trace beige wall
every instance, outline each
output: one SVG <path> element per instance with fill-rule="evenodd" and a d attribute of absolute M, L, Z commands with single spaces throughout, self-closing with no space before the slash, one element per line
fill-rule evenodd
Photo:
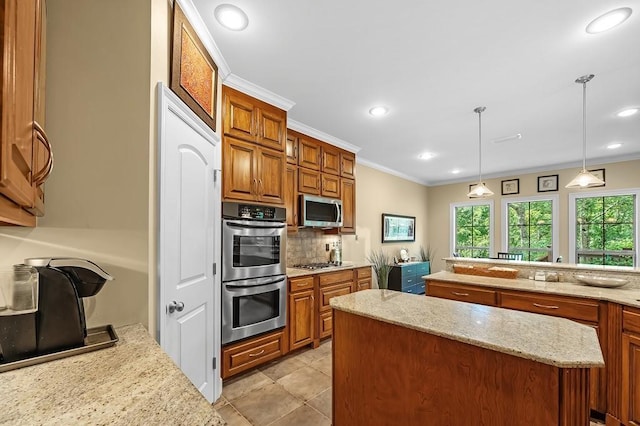
<path fill-rule="evenodd" d="M 54 147 L 55 167 L 46 185 L 46 214 L 34 229 L 0 227 L 0 249 L 4 265 L 21 262 L 27 256 L 70 256 L 85 257 L 95 261 L 117 279 L 109 282 L 95 298 L 85 299 L 88 326 L 108 324 L 120 325 L 138 322 L 148 325 L 150 158 L 150 115 L 152 111 L 150 89 L 151 0 L 84 0 L 53 0 L 48 2 L 46 129 Z"/>
<path fill-rule="evenodd" d="M 537 177 L 546 175 L 559 174 L 559 191 L 545 194 L 559 194 L 559 255 L 568 261 L 569 257 L 568 226 L 568 193 L 573 192 L 583 192 L 640 187 L 640 160 L 629 161 L 599 165 L 589 165 L 589 169 L 605 168 L 606 186 L 604 187 L 581 190 L 571 190 L 564 188 L 567 183 L 577 175 L 579 168 L 566 169 L 503 177 L 495 179 L 482 179 L 486 184 L 496 195 L 490 198 L 494 200 L 494 252 L 502 251 L 501 212 L 501 180 L 520 178 L 520 191 L 519 195 L 505 196 L 509 198 L 540 195 L 537 191 Z M 444 270 L 445 265 L 441 258 L 451 255 L 453 250 L 450 246 L 450 203 L 470 201 L 466 196 L 470 182 L 462 183 L 430 187 L 428 191 L 429 205 L 428 213 L 429 221 L 429 234 L 431 246 L 438 249 L 436 260 L 432 266 L 432 271 Z"/>
<path fill-rule="evenodd" d="M 381 247 L 389 256 L 399 256 L 400 248 L 407 248 L 411 256 L 419 256 L 420 245 L 426 246 L 428 242 L 427 213 L 428 215 L 427 187 L 362 165 L 358 164 L 356 173 L 356 234 L 342 236 L 343 260 L 360 261 L 365 260 L 372 250 L 376 250 Z M 416 241 L 412 243 L 381 243 L 382 212 L 416 217 Z"/>

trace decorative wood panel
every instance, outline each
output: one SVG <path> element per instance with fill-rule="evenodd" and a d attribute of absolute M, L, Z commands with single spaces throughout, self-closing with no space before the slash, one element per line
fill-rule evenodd
<path fill-rule="evenodd" d="M 607 309 L 607 341 L 606 346 L 608 355 L 605 360 L 607 373 L 607 399 L 607 413 L 616 418 L 621 419 L 621 394 L 622 370 L 621 362 L 622 356 L 621 352 L 622 344 L 622 306 L 614 303 L 609 303 Z"/>
<path fill-rule="evenodd" d="M 588 425 L 590 416 L 589 403 L 589 369 L 560 369 L 560 387 L 560 417 L 559 426 L 565 426 Z"/>
<path fill-rule="evenodd" d="M 628 333 L 622 333 L 622 379 L 621 418 L 622 422 L 628 425 L 636 426 L 640 425 L 640 335 L 635 335 Z"/>

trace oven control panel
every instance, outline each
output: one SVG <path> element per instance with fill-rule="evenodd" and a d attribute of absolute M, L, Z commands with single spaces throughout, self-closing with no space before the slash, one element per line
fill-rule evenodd
<path fill-rule="evenodd" d="M 232 218 L 255 219 L 259 220 L 280 221 L 286 220 L 286 210 L 281 207 L 276 207 L 246 204 L 226 202 L 223 205 L 223 209 L 222 213 L 224 217 Z"/>

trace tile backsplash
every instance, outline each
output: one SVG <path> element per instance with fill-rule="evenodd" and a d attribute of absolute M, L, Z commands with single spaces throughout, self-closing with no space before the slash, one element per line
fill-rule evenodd
<path fill-rule="evenodd" d="M 326 244 L 329 244 L 329 248 L 333 247 L 333 243 L 341 244 L 341 237 L 337 235 L 325 235 L 321 230 L 307 229 L 299 229 L 297 233 L 291 233 L 287 235 L 287 266 L 290 267 L 297 264 L 320 263 L 329 261 L 330 251 L 326 251 Z"/>

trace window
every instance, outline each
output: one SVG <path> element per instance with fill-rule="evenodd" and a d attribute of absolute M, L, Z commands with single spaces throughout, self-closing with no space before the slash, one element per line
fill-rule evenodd
<path fill-rule="evenodd" d="M 479 201 L 475 202 L 451 204 L 451 221 L 452 227 L 451 234 L 452 238 L 451 245 L 453 252 L 462 257 L 488 258 L 493 250 L 493 201 Z"/>
<path fill-rule="evenodd" d="M 585 264 L 634 267 L 637 265 L 638 237 L 637 221 L 638 217 L 638 202 L 640 190 L 630 190 L 626 191 L 612 191 L 583 194 L 570 194 L 570 254 L 574 263 Z"/>
<path fill-rule="evenodd" d="M 502 210 L 503 224 L 502 228 L 503 242 L 502 246 L 504 251 L 511 253 L 522 253 L 524 261 L 539 261 L 552 262 L 557 258 L 558 242 L 558 195 L 522 198 L 510 198 L 502 200 Z"/>

